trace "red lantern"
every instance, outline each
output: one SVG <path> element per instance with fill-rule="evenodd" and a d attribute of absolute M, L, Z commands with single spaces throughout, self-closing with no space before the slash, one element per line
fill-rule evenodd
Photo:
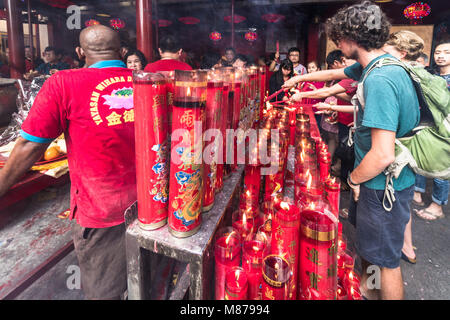
<path fill-rule="evenodd" d="M 159 19 L 158 22 L 158 27 L 167 27 L 171 25 L 172 23 L 173 22 L 169 20 Z"/>
<path fill-rule="evenodd" d="M 285 17 L 284 15 L 269 13 L 268 14 L 264 14 L 261 18 L 269 23 L 276 23 L 284 19 Z"/>
<path fill-rule="evenodd" d="M 257 40 L 257 36 L 258 37 L 256 32 L 255 32 L 250 31 L 245 34 L 245 39 L 250 42 L 253 42 Z"/>
<path fill-rule="evenodd" d="M 110 25 L 113 29 L 117 30 L 121 29 L 125 27 L 125 22 L 119 18 L 115 18 L 117 19 L 111 19 L 109 23 L 110 23 Z"/>
<path fill-rule="evenodd" d="M 188 16 L 190 17 L 182 17 L 178 19 L 178 20 L 184 24 L 189 25 L 198 24 L 200 21 L 200 19 L 194 17 Z"/>
<path fill-rule="evenodd" d="M 246 19 L 245 17 L 238 15 L 234 15 L 234 23 L 239 23 L 245 21 Z M 224 21 L 231 23 L 231 16 L 225 16 L 224 19 Z"/>
<path fill-rule="evenodd" d="M 218 31 L 215 31 L 211 32 L 209 36 L 210 40 L 214 41 L 215 42 L 219 41 L 223 38 L 222 37 L 221 33 L 217 32 Z"/>
<path fill-rule="evenodd" d="M 415 2 L 417 3 L 412 3 L 412 4 L 405 8 L 403 13 L 406 18 L 410 20 L 412 24 L 417 24 L 420 19 L 427 16 L 431 13 L 431 8 L 427 3 L 419 2 Z"/>
<path fill-rule="evenodd" d="M 89 19 L 91 20 L 87 20 L 85 23 L 85 26 L 88 27 L 96 25 L 99 25 L 100 23 L 100 22 L 94 19 Z"/>

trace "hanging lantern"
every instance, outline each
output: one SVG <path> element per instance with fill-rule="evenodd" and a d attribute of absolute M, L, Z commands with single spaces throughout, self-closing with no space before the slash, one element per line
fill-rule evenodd
<path fill-rule="evenodd" d="M 110 21 L 110 25 L 113 29 L 117 30 L 121 29 L 125 27 L 125 22 L 119 18 L 115 18 L 117 19 L 111 19 Z"/>
<path fill-rule="evenodd" d="M 100 22 L 94 19 L 89 19 L 91 20 L 87 20 L 85 23 L 85 26 L 88 27 L 96 25 L 99 25 L 100 23 Z"/>
<path fill-rule="evenodd" d="M 222 38 L 222 37 L 221 33 L 217 32 L 218 31 L 214 31 L 212 32 L 211 32 L 209 36 L 210 40 L 215 41 L 213 42 L 217 42 L 221 40 Z"/>
<path fill-rule="evenodd" d="M 188 16 L 190 17 L 180 17 L 178 20 L 184 24 L 189 25 L 198 24 L 200 21 L 200 19 L 194 17 Z"/>
<path fill-rule="evenodd" d="M 235 24 L 245 21 L 246 19 L 245 17 L 238 15 L 234 15 L 234 22 Z M 231 16 L 225 16 L 224 19 L 224 21 L 231 23 Z"/>
<path fill-rule="evenodd" d="M 412 4 L 405 8 L 403 13 L 406 18 L 410 20 L 412 24 L 416 24 L 422 19 L 427 16 L 431 13 L 431 8 L 427 3 L 419 2 L 415 2 L 417 3 L 412 3 Z"/>
<path fill-rule="evenodd" d="M 285 16 L 284 15 L 269 13 L 268 14 L 264 14 L 261 18 L 269 23 L 275 23 L 279 22 L 285 18 Z"/>
<path fill-rule="evenodd" d="M 244 36 L 247 41 L 252 42 L 256 41 L 258 36 L 257 37 L 257 33 L 252 31 L 250 31 L 244 34 L 246 35 Z"/>
<path fill-rule="evenodd" d="M 167 27 L 171 25 L 172 23 L 172 21 L 163 19 L 159 19 L 158 22 L 158 27 Z"/>

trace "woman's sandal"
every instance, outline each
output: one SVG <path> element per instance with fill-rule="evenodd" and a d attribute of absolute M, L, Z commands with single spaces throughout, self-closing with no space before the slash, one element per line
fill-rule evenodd
<path fill-rule="evenodd" d="M 420 210 L 415 210 L 417 216 L 422 219 L 427 221 L 431 221 L 443 218 L 446 216 L 443 213 L 441 214 L 440 215 L 433 212 L 429 211 L 426 209 L 422 209 Z"/>
<path fill-rule="evenodd" d="M 408 257 L 402 250 L 401 255 L 401 259 L 402 259 L 407 262 L 411 264 L 416 264 L 417 261 L 415 260 L 418 258 L 413 258 L 415 259 Z"/>

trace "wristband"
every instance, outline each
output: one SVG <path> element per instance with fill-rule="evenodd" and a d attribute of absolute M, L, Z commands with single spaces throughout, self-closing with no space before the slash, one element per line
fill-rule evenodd
<path fill-rule="evenodd" d="M 360 185 L 361 184 L 357 184 L 353 182 L 351 178 L 351 174 L 349 174 L 347 179 L 347 183 L 351 186 L 352 186 L 356 187 Z"/>

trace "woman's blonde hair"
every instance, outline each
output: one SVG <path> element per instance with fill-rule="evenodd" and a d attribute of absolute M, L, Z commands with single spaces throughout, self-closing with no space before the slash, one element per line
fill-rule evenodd
<path fill-rule="evenodd" d="M 405 51 L 406 53 L 405 59 L 411 61 L 415 61 L 420 55 L 423 51 L 424 47 L 424 40 L 415 33 L 410 31 L 404 30 L 391 33 L 386 43 L 386 44 L 390 45 L 394 47 L 400 51 Z"/>

